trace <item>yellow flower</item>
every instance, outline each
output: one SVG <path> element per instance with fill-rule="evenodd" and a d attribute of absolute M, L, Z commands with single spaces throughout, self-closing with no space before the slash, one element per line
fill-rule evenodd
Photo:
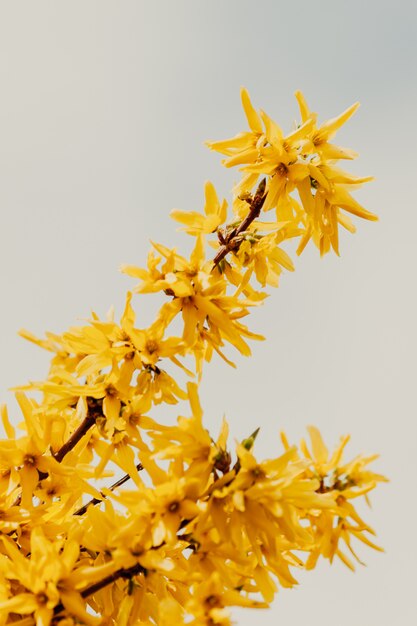
<path fill-rule="evenodd" d="M 181 338 L 177 337 L 170 337 L 163 339 L 165 328 L 164 320 L 158 317 L 153 324 L 146 329 L 135 329 L 132 333 L 132 338 L 133 346 L 138 352 L 142 365 L 146 368 L 150 367 L 155 369 L 158 362 L 162 359 L 167 358 L 190 374 L 178 359 L 176 355 L 184 355 L 186 347 Z"/>
<path fill-rule="evenodd" d="M 50 365 L 50 372 L 52 373 L 56 369 L 60 369 L 65 368 L 68 372 L 73 372 L 78 363 L 78 359 L 71 356 L 68 352 L 63 340 L 62 336 L 57 335 L 49 332 L 46 333 L 46 339 L 40 339 L 25 329 L 20 329 L 19 334 L 20 336 L 49 352 L 55 355 L 51 360 Z"/>
<path fill-rule="evenodd" d="M 0 532 L 3 534 L 7 534 L 19 527 L 19 525 L 29 520 L 29 513 L 16 503 L 18 496 L 18 489 L 14 489 L 8 494 L 2 489 L 0 493 Z M 4 465 L 0 470 L 9 477 L 12 474 L 8 468 L 3 469 Z"/>
<path fill-rule="evenodd" d="M 134 290 L 142 293 L 162 290 L 173 297 L 172 301 L 163 305 L 158 316 L 166 327 L 181 311 L 184 324 L 183 341 L 192 349 L 202 329 L 213 336 L 217 332 L 246 356 L 250 354 L 250 349 L 242 336 L 258 339 L 262 338 L 252 333 L 237 320 L 248 313 L 246 307 L 259 305 L 259 301 L 247 298 L 243 300 L 235 296 L 226 294 L 227 282 L 221 273 L 212 271 L 212 263 L 205 261 L 203 236 L 199 236 L 189 261 L 176 254 L 175 250 L 170 250 L 159 244 L 153 246 L 167 259 L 160 272 L 156 272 L 152 256 L 152 263 L 148 271 L 128 266 L 122 267 L 122 271 L 132 276 L 142 278 L 142 283 Z"/>
<path fill-rule="evenodd" d="M 310 182 L 304 181 L 297 186 L 306 212 L 305 220 L 306 230 L 297 249 L 297 255 L 301 253 L 312 236 L 322 256 L 332 248 L 339 255 L 339 245 L 338 228 L 339 224 L 351 232 L 355 232 L 355 228 L 348 216 L 340 211 L 343 210 L 367 220 L 377 221 L 378 217 L 365 209 L 350 195 L 348 185 L 333 183 L 329 174 L 329 178 L 326 182 L 326 186 L 321 186 L 316 181 L 313 195 Z"/>
<path fill-rule="evenodd" d="M 249 96 L 246 90 L 242 90 L 242 101 L 249 124 L 252 129 L 252 133 L 242 133 L 233 139 L 220 142 L 209 142 L 208 146 L 212 149 L 230 155 L 223 163 L 227 167 L 238 165 L 243 165 L 242 170 L 247 173 L 237 188 L 238 195 L 250 192 L 260 175 L 268 175 L 267 197 L 263 207 L 265 211 L 277 207 L 277 220 L 282 219 L 281 210 L 287 208 L 290 201 L 289 196 L 298 182 L 309 176 L 308 166 L 299 158 L 303 147 L 313 126 L 313 119 L 307 119 L 301 126 L 285 137 L 281 128 L 263 111 L 258 115 L 250 102 Z"/>
<path fill-rule="evenodd" d="M 253 608 L 267 608 L 267 604 L 247 598 L 234 589 L 228 589 L 222 581 L 218 572 L 213 572 L 208 579 L 193 586 L 193 598 L 186 606 L 187 611 L 193 615 L 194 619 L 189 623 L 197 626 L 204 624 L 211 626 L 217 625 L 228 626 L 231 624 L 229 611 L 225 607 L 232 606 L 239 606 Z"/>
<path fill-rule="evenodd" d="M 120 325 L 114 322 L 112 312 L 106 321 L 102 321 L 94 314 L 89 326 L 73 327 L 63 334 L 62 340 L 68 352 L 75 354 L 78 359 L 76 370 L 77 376 L 89 376 L 99 374 L 102 369 L 116 365 L 123 359 L 133 362 L 136 367 L 140 367 L 141 363 L 139 356 L 135 351 L 135 347 L 132 340 L 132 335 L 134 331 L 135 314 L 131 305 L 132 294 L 128 292 L 126 296 L 126 302 L 124 311 L 120 321 Z"/>
<path fill-rule="evenodd" d="M 180 461 L 183 468 L 187 464 L 187 469 L 182 469 L 187 477 L 198 477 L 202 484 L 206 484 L 214 469 L 226 473 L 229 469 L 231 459 L 227 449 L 228 425 L 224 419 L 218 438 L 215 442 L 203 424 L 202 418 L 203 414 L 199 398 L 196 384 L 191 382 L 186 384 L 192 415 L 188 418 L 179 415 L 176 426 L 166 426 L 155 422 L 143 425 L 144 429 L 149 429 L 148 434 L 152 442 L 152 451 L 151 458 L 157 460 L 169 459 L 176 462 L 176 468 Z"/>
<path fill-rule="evenodd" d="M 332 138 L 340 127 L 355 113 L 361 103 L 355 103 L 338 116 L 327 121 L 318 129 L 316 125 L 317 114 L 310 112 L 304 96 L 301 91 L 296 91 L 295 95 L 299 105 L 301 118 L 303 123 L 310 119 L 314 120 L 314 126 L 312 129 L 310 137 L 310 145 L 306 145 L 307 152 L 318 152 L 321 157 L 327 160 L 342 159 L 353 159 L 359 155 L 351 149 L 344 148 L 328 143 L 328 140 Z"/>
<path fill-rule="evenodd" d="M 266 608 L 279 587 L 293 587 L 295 568 L 313 569 L 320 557 L 333 561 L 336 556 L 353 569 L 351 555 L 359 562 L 354 539 L 380 551 L 373 541 L 374 530 L 357 513 L 355 499 L 364 498 L 384 477 L 368 469 L 375 456 L 359 456 L 347 462 L 343 457 L 348 436 L 330 454 L 317 428 L 309 427 L 311 445 L 290 446 L 283 434 L 284 454 L 261 461 L 252 452 L 259 428 L 231 451 L 228 442 L 229 426 L 224 418 L 217 439 L 206 429 L 196 383 L 188 382 L 186 392 L 168 368 L 194 376 L 183 364 L 194 357 L 197 377 L 215 352 L 233 366 L 223 351 L 228 342 L 244 355 L 250 355 L 247 339 L 262 339 L 241 323 L 252 307 L 261 304 L 268 294 L 258 286 L 277 285 L 282 268 L 293 271 L 292 261 L 280 245 L 288 239 L 301 236 L 299 253 L 311 238 L 325 254 L 331 247 L 338 253 L 338 224 L 354 232 L 349 214 L 376 220 L 350 194 L 370 178 L 351 175 L 338 167 L 337 160 L 355 158 L 353 152 L 330 143 L 337 130 L 357 110 L 357 103 L 320 127 L 301 94 L 297 93 L 302 122 L 288 134 L 263 111 L 256 112 L 245 89 L 241 90 L 242 103 L 249 129 L 229 140 L 208 144 L 225 156 L 225 166 L 238 166 L 243 174 L 234 191 L 231 220 L 212 183 L 206 183 L 204 211 L 172 211 L 172 215 L 196 241 L 189 259 L 175 250 L 154 242 L 145 267 L 123 266 L 121 270 L 140 281 L 134 291 L 167 297 L 150 326 L 138 328 L 130 291 L 121 318 L 116 323 L 112 308 L 103 320 L 93 313 L 90 319 L 60 335 L 48 334 L 41 340 L 22 330 L 21 335 L 51 353 L 51 368 L 45 380 L 21 387 L 16 395 L 24 420 L 18 437 L 4 406 L 0 410 L 6 437 L 0 443 L 0 626 L 73 626 L 80 624 L 110 626 L 231 625 L 229 607 Z M 189 400 L 190 414 L 162 424 L 147 414 L 158 404 Z M 260 220 L 262 208 L 277 212 L 272 221 Z M 41 391 L 40 400 L 28 399 L 22 389 Z M 210 260 L 205 254 L 205 238 L 216 252 Z M 168 328 L 179 323 L 182 329 L 171 337 Z"/>
<path fill-rule="evenodd" d="M 50 443 L 48 437 L 48 430 L 43 431 L 42 424 L 36 413 L 34 405 L 23 393 L 17 393 L 16 398 L 20 406 L 25 421 L 25 425 L 28 433 L 26 437 L 14 438 L 0 441 L 0 462 L 3 469 L 11 473 L 12 480 L 16 483 L 20 483 L 22 491 L 21 496 L 22 506 L 26 509 L 32 508 L 33 493 L 42 475 L 67 476 L 72 473 L 72 469 L 64 464 L 60 464 L 49 452 Z"/>
<path fill-rule="evenodd" d="M 305 153 L 312 155 L 308 163 L 310 178 L 299 182 L 297 186 L 306 214 L 305 222 L 306 232 L 300 242 L 297 253 L 301 253 L 312 236 L 322 255 L 328 252 L 332 248 L 339 255 L 338 234 L 338 225 L 340 224 L 351 232 L 355 232 L 355 228 L 350 219 L 341 210 L 346 211 L 364 219 L 373 220 L 378 220 L 376 215 L 364 209 L 349 193 L 350 186 L 356 187 L 373 179 L 372 177 L 355 177 L 336 167 L 335 162 L 340 159 L 355 159 L 358 155 L 354 151 L 331 144 L 329 141 L 337 131 L 357 110 L 359 103 L 354 104 L 337 117 L 327 121 L 318 129 L 316 125 L 317 114 L 310 112 L 302 93 L 298 91 L 295 95 L 298 101 L 302 120 L 314 119 L 314 127 L 311 133 L 309 143 L 304 146 Z"/>
<path fill-rule="evenodd" d="M 147 404 L 152 403 L 156 405 L 161 403 L 176 404 L 179 399 L 186 399 L 186 393 L 177 383 L 174 378 L 165 371 L 156 367 L 148 367 L 143 369 L 137 377 L 136 390 L 138 394 L 141 394 L 141 399 Z"/>
<path fill-rule="evenodd" d="M 278 236 L 275 232 L 264 236 L 248 235 L 242 243 L 235 255 L 243 267 L 247 267 L 248 271 L 243 280 L 248 280 L 253 271 L 257 280 L 263 287 L 267 284 L 278 287 L 279 277 L 282 271 L 282 267 L 290 271 L 294 271 L 293 263 L 287 253 L 277 245 Z"/>
<path fill-rule="evenodd" d="M 170 477 L 168 481 L 157 485 L 149 494 L 150 502 L 150 508 L 155 516 L 152 522 L 152 534 L 154 545 L 159 546 L 162 542 L 175 543 L 177 539 L 176 535 L 180 528 L 180 525 L 183 520 L 189 520 L 195 517 L 199 512 L 199 508 L 196 502 L 200 494 L 201 485 L 199 479 L 181 478 Z"/>
<path fill-rule="evenodd" d="M 37 626 L 48 626 L 54 614 L 54 609 L 60 605 L 83 622 L 90 625 L 98 624 L 100 619 L 86 612 L 85 602 L 76 587 L 79 581 L 88 582 L 87 570 L 80 569 L 73 573 L 79 556 L 79 544 L 73 539 L 50 541 L 39 526 L 31 531 L 30 559 L 23 555 L 12 540 L 2 536 L 4 550 L 8 558 L 3 560 L 3 572 L 6 579 L 18 581 L 24 589 L 9 599 L 0 600 L 0 610 L 5 614 L 15 613 L 33 616 Z M 97 576 L 103 575 L 104 571 L 97 568 Z"/>
<path fill-rule="evenodd" d="M 185 225 L 184 229 L 188 234 L 196 236 L 200 234 L 208 234 L 216 231 L 219 226 L 225 222 L 227 215 L 227 204 L 225 200 L 220 205 L 216 191 L 212 183 L 208 181 L 205 185 L 205 206 L 204 208 L 205 216 L 195 212 L 189 212 L 177 210 L 172 210 L 170 214 L 173 219 Z"/>
<path fill-rule="evenodd" d="M 317 114 L 310 112 L 301 91 L 296 93 L 301 115 L 301 124 L 291 133 L 285 136 L 281 128 L 264 112 L 257 113 L 250 102 L 247 92 L 242 90 L 242 101 L 251 131 L 225 141 L 208 143 L 209 147 L 228 156 L 224 163 L 227 167 L 241 165 L 244 176 L 236 188 L 237 199 L 233 202 L 240 213 L 245 200 L 261 175 L 267 176 L 267 196 L 262 209 L 266 211 L 275 207 L 278 221 L 289 220 L 304 225 L 305 231 L 297 251 L 299 255 L 312 237 L 323 255 L 332 248 L 339 255 L 338 230 L 339 223 L 352 233 L 355 229 L 345 211 L 369 220 L 376 220 L 377 216 L 363 208 L 350 194 L 349 190 L 369 181 L 373 177 L 355 177 L 334 166 L 338 159 L 354 159 L 358 155 L 352 151 L 329 143 L 339 128 L 354 114 L 360 104 L 355 103 L 340 115 L 317 127 Z M 303 206 L 303 213 L 299 211 L 295 200 L 290 194 L 298 190 Z"/>
<path fill-rule="evenodd" d="M 353 564 L 340 547 L 342 540 L 356 560 L 361 563 L 351 545 L 351 538 L 355 538 L 377 550 L 382 550 L 368 538 L 365 533 L 375 534 L 372 528 L 361 519 L 350 500 L 363 496 L 367 499 L 368 492 L 375 488 L 378 482 L 386 481 L 385 477 L 365 469 L 368 464 L 378 457 L 374 456 L 359 456 L 347 463 L 342 462 L 345 447 L 349 440 L 348 436 L 343 437 L 331 456 L 318 429 L 310 425 L 309 430 L 311 442 L 311 452 L 303 440 L 300 447 L 303 454 L 309 465 L 306 475 L 319 481 L 318 493 L 332 495 L 337 505 L 333 511 L 316 511 L 309 516 L 316 544 L 309 557 L 306 564 L 307 568 L 313 568 L 320 554 L 331 561 L 336 555 L 349 567 L 353 570 Z"/>
<path fill-rule="evenodd" d="M 225 163 L 228 167 L 231 159 L 234 159 L 241 162 L 246 162 L 257 155 L 257 146 L 258 142 L 262 142 L 264 133 L 260 117 L 253 107 L 248 93 L 246 89 L 242 88 L 241 95 L 242 105 L 251 131 L 240 133 L 233 138 L 226 140 L 212 142 L 207 140 L 206 144 L 211 149 L 217 151 L 230 157 Z"/>
<path fill-rule="evenodd" d="M 190 527 L 191 537 L 203 554 L 210 552 L 209 564 L 216 562 L 216 553 L 222 554 L 225 542 L 236 553 L 234 559 L 240 566 L 240 573 L 246 572 L 246 580 L 241 580 L 238 584 L 244 587 L 251 581 L 256 583 L 257 590 L 261 592 L 266 602 L 270 602 L 276 590 L 276 585 L 270 574 L 275 575 L 283 586 L 290 587 L 297 583 L 290 570 L 290 566 L 300 566 L 302 561 L 294 555 L 293 550 L 311 550 L 314 544 L 312 534 L 305 526 L 303 519 L 308 511 L 334 510 L 336 506 L 334 495 L 317 493 L 320 481 L 305 475 L 306 464 L 300 462 L 295 448 L 290 449 L 280 457 L 259 463 L 249 449 L 253 444 L 253 436 L 237 446 L 238 461 L 231 470 L 218 479 L 209 487 L 207 507 Z M 233 566 L 228 576 L 233 576 Z"/>

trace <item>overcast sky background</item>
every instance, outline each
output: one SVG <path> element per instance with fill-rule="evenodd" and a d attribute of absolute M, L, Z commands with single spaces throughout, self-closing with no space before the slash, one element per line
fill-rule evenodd
<path fill-rule="evenodd" d="M 288 130 L 298 114 L 293 92 L 301 88 L 322 121 L 337 114 L 358 99 L 363 106 L 338 136 L 340 143 L 358 150 L 362 158 L 348 165 L 354 173 L 377 177 L 356 194 L 359 201 L 381 217 L 377 224 L 356 220 L 358 233 L 341 237 L 341 256 L 321 259 L 313 246 L 296 262 L 296 273 L 283 275 L 280 289 L 250 318 L 250 327 L 267 335 L 268 341 L 253 345 L 253 359 L 237 358 L 237 372 L 218 360 L 206 369 L 201 391 L 208 426 L 216 432 L 224 411 L 230 421 L 232 436 L 240 439 L 261 424 L 257 448 L 259 456 L 279 454 L 278 431 L 284 428 L 293 442 L 301 439 L 308 423 L 319 426 L 332 446 L 342 434 L 351 433 L 350 453 L 380 452 L 381 458 L 374 467 L 392 479 L 372 496 L 373 510 L 365 513 L 387 554 L 381 554 L 359 547 L 367 566 L 352 574 L 339 563 L 330 568 L 326 563 L 299 578 L 302 584 L 295 590 L 281 590 L 271 610 L 260 613 L 236 611 L 239 625 L 305 624 L 325 626 L 386 626 L 415 623 L 416 495 L 416 256 L 415 252 L 416 208 L 416 4 L 412 1 L 295 2 L 230 0 L 217 1 L 43 1 L 1 0 L 0 7 L 0 171 L 1 400 L 14 405 L 8 387 L 45 376 L 48 356 L 16 336 L 22 326 L 39 335 L 46 330 L 61 332 L 94 310 L 103 316 L 112 303 L 121 314 L 125 290 L 135 283 L 117 272 L 121 262 L 144 264 L 150 238 L 188 250 L 188 242 L 168 217 L 171 208 L 202 210 L 204 181 L 210 178 L 227 197 L 237 174 L 220 167 L 220 157 L 204 147 L 203 140 L 226 138 L 245 128 L 238 90 L 245 84 L 255 102 Z M 137 321 L 147 323 L 152 314 L 151 301 L 142 296 Z"/>

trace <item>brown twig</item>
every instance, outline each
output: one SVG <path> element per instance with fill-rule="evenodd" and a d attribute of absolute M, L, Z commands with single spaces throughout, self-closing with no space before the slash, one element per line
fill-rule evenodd
<path fill-rule="evenodd" d="M 250 206 L 248 214 L 238 226 L 234 228 L 226 235 L 219 231 L 218 236 L 222 245 L 213 259 L 213 267 L 216 267 L 229 252 L 237 249 L 242 241 L 239 236 L 248 228 L 253 221 L 259 217 L 261 210 L 266 198 L 266 179 L 262 179 L 253 197 L 249 202 Z M 85 423 L 88 417 L 86 419 L 74 433 L 68 442 L 56 453 L 55 458 L 60 462 L 67 452 L 72 449 L 79 440 L 87 431 L 90 426 Z M 73 515 L 83 515 L 89 506 L 100 503 L 102 500 L 94 498 L 78 509 Z M 129 480 L 130 476 L 126 474 L 122 479 L 110 487 L 111 491 Z M 139 463 L 137 467 L 139 471 L 144 468 Z"/>
<path fill-rule="evenodd" d="M 79 426 L 72 434 L 70 437 L 55 454 L 54 457 L 59 464 L 63 459 L 76 445 L 88 431 L 95 423 L 96 419 L 96 415 L 88 415 Z"/>
<path fill-rule="evenodd" d="M 219 238 L 221 246 L 213 260 L 213 268 L 217 266 L 227 255 L 230 251 L 237 250 L 243 240 L 240 236 L 260 214 L 261 210 L 266 198 L 266 179 L 262 179 L 254 195 L 249 203 L 250 207 L 248 214 L 239 225 L 226 234 L 219 231 Z M 95 423 L 97 416 L 97 406 L 101 401 L 95 401 L 93 406 L 87 416 L 62 447 L 55 453 L 54 458 L 60 463 L 64 458 L 77 444 Z M 130 579 L 134 576 L 147 571 L 138 563 L 129 568 L 121 568 L 112 574 L 87 587 L 81 592 L 81 596 L 85 599 L 109 585 L 120 579 Z M 74 515 L 79 516 L 83 515 L 89 507 L 101 503 L 102 499 L 94 498 L 74 512 Z M 123 477 L 110 486 L 111 491 L 121 486 L 132 477 L 126 473 Z M 60 603 L 54 609 L 54 618 L 65 610 L 64 604 Z M 139 472 L 143 467 L 140 463 L 135 466 Z M 184 527 L 190 520 L 184 520 L 180 527 Z M 104 500 L 106 495 L 102 494 Z"/>
<path fill-rule="evenodd" d="M 122 568 L 118 570 L 112 574 L 97 582 L 89 586 L 81 592 L 81 597 L 86 598 L 100 590 L 119 579 L 131 579 L 132 577 L 141 573 L 145 573 L 145 568 L 138 563 L 128 568 Z"/>
<path fill-rule="evenodd" d="M 84 505 L 75 511 L 73 515 L 80 516 L 84 514 L 88 508 L 88 507 L 93 506 L 102 502 L 107 496 L 102 493 L 102 499 L 94 498 L 89 501 Z M 128 474 L 125 474 L 124 476 L 109 487 L 110 490 L 113 491 L 128 481 L 132 477 Z M 139 471 L 143 470 L 143 467 L 141 463 L 136 464 L 136 469 Z"/>
<path fill-rule="evenodd" d="M 64 458 L 77 444 L 88 431 L 95 423 L 97 418 L 102 414 L 102 399 L 97 399 L 88 397 L 87 400 L 89 411 L 87 415 L 78 427 L 69 438 L 53 456 L 54 459 L 60 464 Z M 38 480 L 40 481 L 48 477 L 48 473 L 38 470 Z M 12 506 L 17 506 L 21 504 L 22 495 L 20 494 L 16 499 Z"/>
<path fill-rule="evenodd" d="M 266 183 L 266 179 L 262 179 L 253 197 L 249 203 L 250 207 L 248 214 L 241 223 L 227 234 L 221 233 L 219 235 L 219 239 L 222 244 L 213 260 L 213 266 L 216 267 L 230 251 L 238 249 L 242 240 L 239 236 L 248 228 L 253 221 L 259 217 L 261 210 L 266 198 L 267 193 L 265 193 Z"/>
<path fill-rule="evenodd" d="M 125 579 L 129 580 L 134 576 L 147 571 L 138 563 L 128 568 L 121 568 L 112 574 L 95 583 L 92 584 L 83 590 L 80 594 L 84 599 L 96 593 L 105 587 L 113 583 L 119 579 Z M 58 616 L 65 609 L 64 604 L 60 603 L 54 607 L 54 616 Z"/>
<path fill-rule="evenodd" d="M 248 214 L 238 226 L 232 229 L 229 233 L 225 235 L 219 231 L 219 238 L 222 243 L 222 245 L 213 259 L 213 267 L 216 267 L 230 251 L 235 250 L 240 246 L 241 240 L 239 237 L 250 225 L 253 221 L 259 217 L 261 210 L 266 198 L 266 178 L 261 180 L 253 197 L 249 202 L 250 206 Z M 90 410 L 88 415 L 68 440 L 58 451 L 53 457 L 60 463 L 68 452 L 74 448 L 75 446 L 94 424 L 97 416 L 98 407 L 101 415 L 101 401 L 90 398 L 89 406 Z M 79 510 L 85 512 L 85 507 L 101 501 L 95 498 Z M 120 484 L 122 484 L 128 480 L 129 476 L 125 475 Z M 82 515 L 78 511 L 74 514 Z M 115 487 L 120 485 L 116 483 Z"/>
<path fill-rule="evenodd" d="M 60 463 L 63 459 L 77 444 L 88 431 L 95 423 L 98 417 L 102 416 L 102 407 L 103 401 L 101 398 L 97 399 L 92 397 L 87 397 L 87 401 L 88 411 L 87 415 L 78 427 L 72 434 L 70 437 L 54 455 L 55 460 Z"/>

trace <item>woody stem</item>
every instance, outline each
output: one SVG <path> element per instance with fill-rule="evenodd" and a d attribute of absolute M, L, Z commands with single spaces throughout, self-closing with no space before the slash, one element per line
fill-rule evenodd
<path fill-rule="evenodd" d="M 64 458 L 77 444 L 88 431 L 95 423 L 98 416 L 102 414 L 102 401 L 88 398 L 90 401 L 89 412 L 82 422 L 69 438 L 53 456 L 58 463 L 61 463 Z M 39 481 L 44 479 L 49 475 L 46 473 L 39 470 L 38 469 Z M 20 493 L 17 497 L 12 506 L 16 506 L 20 505 L 22 497 Z"/>
<path fill-rule="evenodd" d="M 266 183 L 266 179 L 262 179 L 250 203 L 250 209 L 247 215 L 238 227 L 234 228 L 227 236 L 221 235 L 224 243 L 219 249 L 213 261 L 213 267 L 216 267 L 231 250 L 235 250 L 240 246 L 239 236 L 242 232 L 246 231 L 252 222 L 259 217 L 261 210 L 266 198 L 267 193 L 265 193 Z"/>
<path fill-rule="evenodd" d="M 106 495 L 102 493 L 102 499 L 97 498 L 93 498 L 84 505 L 75 511 L 72 515 L 79 516 L 84 514 L 89 506 L 93 506 L 102 502 L 102 500 L 106 498 Z M 129 480 L 132 477 L 128 474 L 126 474 L 117 481 L 111 485 L 109 489 L 112 491 L 119 487 Z M 143 467 L 141 463 L 136 464 L 136 469 L 139 471 L 143 470 Z"/>
<path fill-rule="evenodd" d="M 83 590 L 80 595 L 84 598 L 86 598 L 96 593 L 102 589 L 120 579 L 130 579 L 134 576 L 146 571 L 139 563 L 138 563 L 128 568 L 121 568 L 103 579 L 92 584 Z M 54 607 L 54 616 L 59 615 L 65 608 L 62 603 L 60 603 Z"/>
<path fill-rule="evenodd" d="M 69 438 L 56 453 L 54 456 L 55 460 L 59 463 L 63 460 L 67 453 L 71 451 L 88 431 L 95 423 L 96 417 L 95 415 L 88 415 L 79 426 L 72 434 Z"/>
<path fill-rule="evenodd" d="M 55 460 L 60 463 L 64 458 L 77 444 L 95 423 L 98 417 L 102 416 L 103 407 L 102 409 L 103 400 L 91 397 L 87 397 L 88 413 L 76 430 L 74 431 L 70 437 L 54 455 Z"/>
<path fill-rule="evenodd" d="M 145 568 L 144 568 L 138 563 L 128 568 L 121 568 L 112 574 L 97 582 L 89 586 L 81 592 L 81 597 L 86 598 L 100 590 L 119 579 L 130 579 L 134 576 L 142 572 L 145 572 Z"/>

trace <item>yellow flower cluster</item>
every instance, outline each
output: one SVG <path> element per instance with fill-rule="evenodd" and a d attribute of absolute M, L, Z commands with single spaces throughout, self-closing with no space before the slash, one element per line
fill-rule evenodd
<path fill-rule="evenodd" d="M 116 626 L 189 624 L 210 626 L 231 624 L 229 606 L 267 608 L 278 588 L 296 585 L 295 570 L 314 567 L 320 556 L 331 561 L 337 557 L 353 570 L 353 558 L 360 562 L 352 542 L 357 540 L 379 550 L 370 538 L 375 532 L 360 518 L 353 501 L 367 495 L 384 477 L 366 469 L 374 456 L 343 460 L 347 436 L 330 455 L 317 428 L 309 427 L 311 444 L 290 445 L 282 433 L 283 450 L 272 459 L 258 460 L 253 452 L 258 429 L 242 442 L 231 445 L 225 419 L 216 439 L 205 429 L 198 391 L 204 363 L 216 353 L 233 366 L 225 350 L 229 344 L 245 356 L 250 355 L 249 339 L 263 339 L 240 321 L 266 298 L 265 285 L 277 286 L 282 269 L 294 270 L 291 259 L 280 245 L 287 239 L 300 237 L 299 253 L 311 237 L 323 254 L 331 248 L 338 252 L 338 225 L 354 230 L 344 210 L 367 219 L 376 219 L 353 199 L 348 190 L 369 179 L 353 177 L 334 166 L 337 160 L 353 158 L 354 152 L 328 143 L 336 131 L 352 114 L 358 105 L 319 127 L 300 93 L 301 124 L 287 136 L 265 112 L 256 113 L 244 89 L 242 99 L 250 130 L 230 140 L 209 143 L 210 147 L 226 155 L 225 166 L 240 165 L 244 176 L 235 189 L 230 218 L 226 201 L 220 202 L 212 183 L 206 183 L 204 213 L 174 210 L 172 215 L 196 241 L 189 259 L 158 243 L 153 243 L 146 267 L 123 266 L 121 270 L 139 281 L 133 293 L 159 293 L 164 300 L 151 326 L 138 328 L 130 291 L 120 321 L 93 315 L 88 323 L 40 340 L 24 330 L 20 334 L 52 354 L 48 378 L 19 388 L 15 393 L 24 420 L 16 433 L 5 406 L 0 410 L 6 437 L 0 441 L 0 626 L 74 626 L 78 624 Z M 161 424 L 149 415 L 155 405 L 187 401 L 190 409 L 173 424 Z M 261 221 L 261 211 L 276 210 L 275 221 Z M 213 257 L 205 255 L 206 239 L 212 234 Z M 178 336 L 170 334 L 173 321 L 182 328 Z M 27 395 L 26 391 L 37 391 L 38 400 Z"/>
<path fill-rule="evenodd" d="M 364 182 L 370 181 L 373 177 L 356 177 L 335 166 L 338 160 L 355 158 L 357 154 L 351 150 L 328 143 L 337 131 L 357 110 L 359 103 L 354 104 L 340 115 L 318 127 L 316 113 L 310 112 L 301 91 L 296 93 L 301 115 L 301 124 L 292 132 L 285 136 L 280 126 L 263 111 L 258 114 L 252 105 L 246 90 L 242 90 L 242 101 L 250 129 L 229 140 L 208 143 L 209 147 L 227 156 L 223 163 L 227 167 L 241 165 L 244 175 L 236 189 L 238 198 L 247 198 L 260 176 L 267 176 L 267 195 L 264 210 L 275 209 L 278 223 L 284 221 L 293 227 L 301 225 L 303 230 L 297 253 L 301 253 L 312 236 L 322 255 L 332 249 L 339 255 L 338 228 L 339 224 L 351 232 L 356 230 L 344 211 L 369 220 L 377 220 L 376 216 L 362 207 L 349 193 Z M 291 194 L 297 191 L 302 205 Z M 239 214 L 239 204 L 235 211 Z"/>

